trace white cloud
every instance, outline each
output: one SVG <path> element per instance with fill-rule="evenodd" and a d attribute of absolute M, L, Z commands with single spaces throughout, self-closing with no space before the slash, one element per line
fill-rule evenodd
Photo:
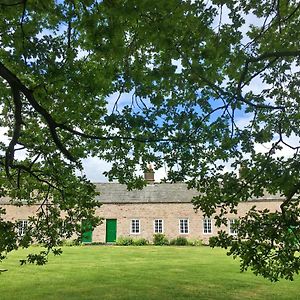
<path fill-rule="evenodd" d="M 106 107 L 108 111 L 108 113 L 112 113 L 115 110 L 120 110 L 126 105 L 130 105 L 132 101 L 132 98 L 133 92 L 129 93 L 120 93 L 116 92 L 107 97 L 106 102 L 107 100 L 107 105 Z"/>
<path fill-rule="evenodd" d="M 256 76 L 250 81 L 248 85 L 246 85 L 243 89 L 243 94 L 250 92 L 251 92 L 256 95 L 260 94 L 264 89 L 270 89 L 271 87 L 271 85 L 264 82 L 263 81 L 261 77 Z"/>
<path fill-rule="evenodd" d="M 182 72 L 183 67 L 182 64 L 182 59 L 177 59 L 179 60 L 172 59 L 171 62 L 173 66 L 177 66 L 176 67 L 175 73 L 177 74 L 181 74 Z"/>
<path fill-rule="evenodd" d="M 273 156 L 274 157 L 283 157 L 288 158 L 293 156 L 295 152 L 295 150 L 281 143 L 282 149 L 278 149 Z M 273 141 L 261 144 L 255 144 L 254 146 L 254 150 L 258 153 L 268 153 L 272 147 L 274 143 L 274 141 Z M 283 137 L 284 142 L 293 147 L 295 147 L 299 146 L 299 141 L 300 143 L 299 137 L 295 136 L 296 135 L 292 135 L 289 137 Z"/>
<path fill-rule="evenodd" d="M 236 117 L 235 121 L 235 125 L 236 124 L 238 128 L 242 129 L 248 126 L 253 119 L 253 114 L 247 113 L 249 114 L 244 114 L 240 116 Z"/>
<path fill-rule="evenodd" d="M 0 127 L 0 136 L 1 142 L 5 144 L 6 145 L 10 144 L 9 143 L 9 139 L 7 135 L 8 129 L 7 127 Z"/>
<path fill-rule="evenodd" d="M 107 182 L 108 180 L 103 174 L 104 171 L 108 171 L 111 167 L 111 163 L 106 162 L 95 157 L 90 157 L 82 160 L 83 170 L 82 172 L 77 172 L 78 175 L 86 175 L 86 176 L 90 181 L 95 182 Z"/>
<path fill-rule="evenodd" d="M 108 182 L 108 178 L 103 175 L 104 170 L 105 171 L 109 171 L 112 165 L 111 163 L 107 162 L 96 157 L 90 157 L 82 160 L 83 170 L 82 172 L 77 171 L 78 176 L 79 175 L 85 175 L 90 181 L 95 183 L 98 182 Z M 155 176 L 155 182 L 160 182 L 165 176 L 166 178 L 166 172 L 167 172 L 165 168 L 161 168 L 157 170 L 155 170 L 154 178 Z M 143 174 L 142 170 L 136 171 L 136 175 L 143 175 Z"/>

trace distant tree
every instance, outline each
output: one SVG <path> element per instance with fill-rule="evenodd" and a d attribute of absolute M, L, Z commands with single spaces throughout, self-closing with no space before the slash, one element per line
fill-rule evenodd
<path fill-rule="evenodd" d="M 80 230 L 78 223 L 82 218 L 90 218 L 95 226 L 99 220 L 93 218 L 95 190 L 85 177 L 75 176 L 75 170 L 81 168 L 81 159 L 92 155 L 113 163 L 107 175 L 110 179 L 117 178 L 131 188 L 141 188 L 145 183 L 135 172 L 138 166 L 145 170 L 148 161 L 155 163 L 155 169 L 165 165 L 168 170 L 167 181 L 188 181 L 189 187 L 199 189 L 199 195 L 192 202 L 208 216 L 217 212 L 217 225 L 226 224 L 228 212 L 235 212 L 238 203 L 268 193 L 283 195 L 281 211 L 276 212 L 252 210 L 237 223 L 237 236 L 233 238 L 222 231 L 211 245 L 230 246 L 230 254 L 241 257 L 241 270 L 249 268 L 271 280 L 290 279 L 300 270 L 299 245 L 299 216 L 300 160 L 299 151 L 300 119 L 299 115 L 300 5 L 298 0 L 182 1 L 177 0 L 159 1 L 148 0 L 116 1 L 71 0 L 67 1 L 0 0 L 0 65 L 1 125 L 9 140 L 1 142 L 1 193 L 11 197 L 17 205 L 21 199 L 42 203 L 37 218 L 33 218 L 26 238 L 20 239 L 15 232 L 15 224 L 0 219 L 0 252 L 4 253 L 20 246 L 27 246 L 34 240 L 43 242 L 49 251 L 54 248 L 65 234 L 69 236 L 74 229 Z M 67 213 L 67 232 L 60 232 L 62 210 Z M 121 100 L 124 95 L 131 98 L 126 105 Z M 107 101 L 114 104 L 107 109 Z M 259 151 L 262 145 L 267 151 Z M 240 178 L 236 175 L 241 167 Z"/>

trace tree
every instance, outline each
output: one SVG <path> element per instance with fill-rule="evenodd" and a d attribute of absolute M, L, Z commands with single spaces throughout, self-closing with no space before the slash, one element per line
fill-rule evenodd
<path fill-rule="evenodd" d="M 81 168 L 81 159 L 92 154 L 113 163 L 107 175 L 110 179 L 117 178 L 129 188 L 141 188 L 145 183 L 135 172 L 138 166 L 145 170 L 148 162 L 154 162 L 156 168 L 168 166 L 168 180 L 173 182 L 186 180 L 190 188 L 198 188 L 199 196 L 192 200 L 195 206 L 209 216 L 218 211 L 216 222 L 220 225 L 226 223 L 226 213 L 235 211 L 238 203 L 266 193 L 281 193 L 283 200 L 280 211 L 276 212 L 251 210 L 237 225 L 238 233 L 235 240 L 222 231 L 211 245 L 230 246 L 230 254 L 241 257 L 241 270 L 249 268 L 271 280 L 290 279 L 300 270 L 299 249 L 299 164 L 299 87 L 300 31 L 299 4 L 297 0 L 183 1 L 114 1 L 72 0 L 66 1 L 0 0 L 0 28 L 1 126 L 7 129 L 8 143 L 1 142 L 1 194 L 10 196 L 17 205 L 23 199 L 41 203 L 41 209 L 25 239 L 20 240 L 15 233 L 15 225 L 0 218 L 0 252 L 4 253 L 20 246 L 27 246 L 34 240 L 43 241 L 49 251 L 59 244 L 60 239 L 79 229 L 78 222 L 83 218 L 91 218 L 93 226 L 100 221 L 92 217 L 95 204 L 93 186 L 83 177 L 75 176 L 75 170 Z M 61 210 L 66 211 L 68 228 L 61 233 Z M 119 101 L 124 94 L 132 98 L 125 106 Z M 107 100 L 114 101 L 113 109 L 107 110 Z M 260 145 L 268 148 L 267 152 L 258 151 Z M 30 257 L 31 261 L 44 261 L 38 257 Z M 241 177 L 236 175 L 241 167 Z M 288 149 L 289 155 L 282 155 Z"/>

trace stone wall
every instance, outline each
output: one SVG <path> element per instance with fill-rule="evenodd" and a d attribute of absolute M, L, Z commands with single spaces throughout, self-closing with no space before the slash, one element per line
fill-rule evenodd
<path fill-rule="evenodd" d="M 201 211 L 194 211 L 192 203 L 155 203 L 151 204 L 147 203 L 140 203 L 138 204 L 103 204 L 97 211 L 97 215 L 104 217 L 107 219 L 117 219 L 117 236 L 120 237 L 120 236 L 136 238 L 145 238 L 149 240 L 152 240 L 154 232 L 154 219 L 162 219 L 164 224 L 164 233 L 169 239 L 179 236 L 184 236 L 189 239 L 200 239 L 207 243 L 210 237 L 217 234 L 217 232 L 221 228 L 216 228 L 213 223 L 212 230 L 212 234 L 203 234 L 203 215 Z M 239 216 L 243 216 L 254 204 L 259 209 L 268 208 L 273 211 L 278 210 L 281 203 L 281 201 L 262 201 L 258 202 L 249 202 L 241 203 L 238 207 L 238 215 L 233 214 L 228 216 L 228 218 L 237 219 Z M 93 241 L 105 242 L 105 236 L 106 232 L 105 221 L 93 231 Z M 179 219 L 189 219 L 189 234 L 179 234 Z M 130 234 L 131 219 L 140 219 L 140 234 Z M 223 227 L 222 230 L 229 230 Z"/>
<path fill-rule="evenodd" d="M 192 203 L 128 203 L 126 204 L 115 203 L 111 204 L 104 204 L 96 211 L 96 215 L 108 219 L 117 219 L 117 237 L 124 236 L 122 237 L 145 238 L 152 241 L 154 230 L 154 219 L 163 219 L 163 224 L 164 234 L 170 239 L 180 236 L 184 236 L 189 239 L 200 239 L 207 243 L 209 238 L 213 235 L 217 234 L 218 229 L 213 225 L 211 234 L 203 234 L 203 214 L 199 211 L 194 211 Z M 2 205 L 6 210 L 6 218 L 13 221 L 22 220 L 26 220 L 31 215 L 36 213 L 38 206 L 25 206 L 19 207 L 7 205 Z M 237 218 L 243 215 L 254 205 L 259 209 L 268 208 L 272 210 L 279 210 L 280 201 L 260 201 L 258 202 L 249 202 L 241 203 L 238 207 L 238 215 L 228 215 L 228 218 Z M 93 234 L 93 242 L 106 242 L 106 224 L 105 219 L 101 225 L 94 229 Z M 179 229 L 179 219 L 188 219 L 189 223 L 189 234 L 180 234 Z M 140 234 L 130 234 L 131 219 L 140 219 Z M 221 228 L 224 230 L 228 230 L 228 228 Z"/>

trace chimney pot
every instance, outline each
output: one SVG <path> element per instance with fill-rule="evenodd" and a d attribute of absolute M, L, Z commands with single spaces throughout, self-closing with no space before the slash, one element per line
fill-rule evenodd
<path fill-rule="evenodd" d="M 155 179 L 154 181 L 154 172 L 153 168 L 151 164 L 150 163 L 147 167 L 147 169 L 144 174 L 144 178 L 147 182 L 149 184 L 154 183 Z"/>

